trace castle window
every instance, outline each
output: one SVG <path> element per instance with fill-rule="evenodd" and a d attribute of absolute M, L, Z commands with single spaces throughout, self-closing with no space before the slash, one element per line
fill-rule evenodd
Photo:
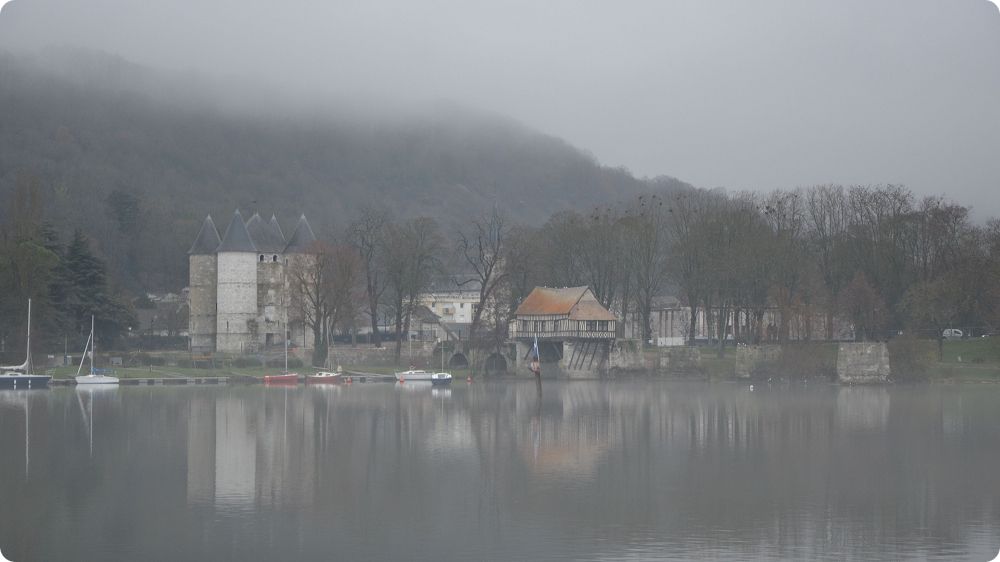
<path fill-rule="evenodd" d="M 278 261 L 278 257 L 277 255 L 273 255 L 272 257 L 272 261 L 273 263 L 277 263 Z"/>
<path fill-rule="evenodd" d="M 264 255 L 260 255 L 259 258 L 259 262 L 263 263 L 265 261 L 265 257 Z"/>

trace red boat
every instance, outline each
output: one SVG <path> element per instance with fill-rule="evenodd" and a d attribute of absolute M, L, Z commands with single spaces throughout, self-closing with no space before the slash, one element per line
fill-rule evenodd
<path fill-rule="evenodd" d="M 265 375 L 263 378 L 265 384 L 297 384 L 299 380 L 299 375 L 295 373 L 285 373 L 287 374 L 275 375 Z"/>

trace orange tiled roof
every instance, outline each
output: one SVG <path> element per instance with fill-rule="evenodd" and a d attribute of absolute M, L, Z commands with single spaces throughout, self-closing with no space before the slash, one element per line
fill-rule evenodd
<path fill-rule="evenodd" d="M 520 305 L 516 312 L 516 316 L 551 315 L 565 315 L 574 320 L 616 320 L 616 317 L 597 301 L 583 298 L 589 291 L 589 287 L 558 288 L 536 287 Z"/>

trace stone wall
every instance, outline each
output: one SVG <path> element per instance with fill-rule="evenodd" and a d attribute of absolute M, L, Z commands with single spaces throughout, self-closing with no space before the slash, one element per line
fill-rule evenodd
<path fill-rule="evenodd" d="M 356 366 L 394 366 L 395 342 L 385 342 L 383 348 L 376 348 L 370 345 L 366 345 L 355 347 L 337 345 L 330 349 L 329 360 L 332 366 L 340 365 L 349 370 Z M 431 370 L 438 370 L 440 366 L 440 357 L 433 354 L 435 342 L 414 342 L 411 348 L 404 342 L 401 352 L 401 366 L 406 367 L 411 359 L 410 351 L 412 350 L 412 361 L 416 367 Z M 308 363 L 312 356 L 306 358 Z"/>
<path fill-rule="evenodd" d="M 558 365 L 560 371 L 558 375 L 564 378 L 581 379 L 587 379 L 598 378 L 607 374 L 609 367 L 609 357 L 611 353 L 610 348 L 613 344 L 606 340 L 597 341 L 585 340 L 565 340 L 563 344 L 563 356 Z"/>
<path fill-rule="evenodd" d="M 215 255 L 190 255 L 189 260 L 189 332 L 191 344 L 191 352 L 196 353 L 212 353 L 215 349 L 215 338 L 217 326 L 217 318 L 216 314 L 217 300 L 216 284 L 217 280 L 217 267 Z"/>
<path fill-rule="evenodd" d="M 756 346 L 749 346 L 739 347 L 735 349 L 736 358 L 735 369 L 735 374 L 737 378 L 751 378 L 761 373 L 762 369 L 769 364 L 773 364 L 781 359 L 782 349 L 781 345 L 760 345 Z"/>
<path fill-rule="evenodd" d="M 271 334 L 270 340 L 272 345 L 282 346 L 285 329 L 285 317 L 292 313 L 287 309 L 286 296 L 289 288 L 285 286 L 285 267 L 283 258 L 279 254 L 277 262 L 271 261 L 273 254 L 264 255 L 265 261 L 257 263 L 257 280 L 256 297 L 258 336 L 258 344 L 267 343 L 268 339 L 267 335 Z M 299 332 L 290 334 L 301 339 L 303 335 Z M 305 342 L 293 342 L 305 347 Z"/>
<path fill-rule="evenodd" d="M 891 374 L 889 356 L 886 344 L 881 342 L 865 342 L 861 343 L 840 343 L 837 360 L 837 373 L 839 382 L 851 384 L 876 384 L 888 382 Z"/>
<path fill-rule="evenodd" d="M 701 349 L 697 347 L 666 347 L 664 348 L 658 348 L 656 369 L 658 373 L 662 375 L 681 376 L 692 376 L 702 374 L 702 362 Z"/>
<path fill-rule="evenodd" d="M 254 336 L 257 313 L 257 254 L 241 252 L 225 252 L 218 255 L 217 332 L 217 351 L 229 353 L 245 353 L 254 349 L 256 340 Z"/>
<path fill-rule="evenodd" d="M 611 346 L 611 350 L 609 356 L 609 367 L 612 369 L 626 371 L 633 371 L 648 370 L 650 366 L 648 361 L 643 352 L 641 344 L 639 340 L 616 340 Z"/>

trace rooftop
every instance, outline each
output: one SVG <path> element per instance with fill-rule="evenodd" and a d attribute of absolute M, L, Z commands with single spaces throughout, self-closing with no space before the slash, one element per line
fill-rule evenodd
<path fill-rule="evenodd" d="M 616 320 L 618 319 L 599 302 L 587 286 L 582 287 L 560 288 L 536 287 L 525 299 L 516 310 L 516 316 L 564 315 L 574 320 Z"/>

